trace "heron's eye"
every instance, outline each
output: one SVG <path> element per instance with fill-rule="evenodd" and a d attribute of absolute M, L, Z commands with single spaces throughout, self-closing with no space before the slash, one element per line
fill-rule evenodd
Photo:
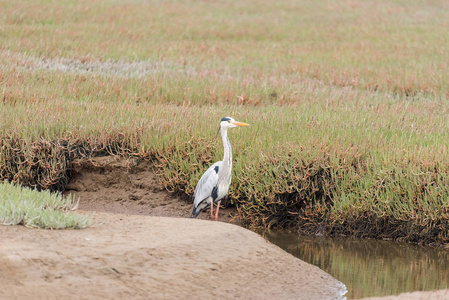
<path fill-rule="evenodd" d="M 226 121 L 229 123 L 230 123 L 230 120 Z"/>

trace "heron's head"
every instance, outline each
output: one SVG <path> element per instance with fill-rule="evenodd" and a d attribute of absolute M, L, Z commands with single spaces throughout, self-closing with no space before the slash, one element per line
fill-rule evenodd
<path fill-rule="evenodd" d="M 221 130 L 226 130 L 229 128 L 231 128 L 241 126 L 248 126 L 249 124 L 241 122 L 235 121 L 233 118 L 229 117 L 225 117 L 221 119 L 220 126 L 217 132 L 217 136 L 221 128 Z"/>
<path fill-rule="evenodd" d="M 235 121 L 233 118 L 229 117 L 226 117 L 222 118 L 220 125 L 221 128 L 229 128 L 241 126 L 248 126 L 249 124 L 241 122 Z"/>

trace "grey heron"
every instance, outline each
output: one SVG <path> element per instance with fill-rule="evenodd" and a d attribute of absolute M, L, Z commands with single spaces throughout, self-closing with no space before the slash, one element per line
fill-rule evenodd
<path fill-rule="evenodd" d="M 190 218 L 197 218 L 198 214 L 210 205 L 211 216 L 211 220 L 214 220 L 213 207 L 213 202 L 217 203 L 217 207 L 215 215 L 215 220 L 218 220 L 218 213 L 221 201 L 227 194 L 231 183 L 232 173 L 232 151 L 230 142 L 227 135 L 227 129 L 239 126 L 248 126 L 249 124 L 236 121 L 232 118 L 228 117 L 223 117 L 216 135 L 221 131 L 222 141 L 223 139 L 224 153 L 223 160 L 215 163 L 207 169 L 200 179 L 194 191 L 194 202 L 192 212 Z"/>

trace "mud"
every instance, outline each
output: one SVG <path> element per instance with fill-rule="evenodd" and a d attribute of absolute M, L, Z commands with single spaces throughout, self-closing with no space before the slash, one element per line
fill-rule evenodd
<path fill-rule="evenodd" d="M 154 168 L 150 162 L 142 161 L 119 159 L 113 156 L 106 156 L 93 158 L 88 160 L 76 160 L 73 164 L 70 181 L 66 188 L 65 195 L 73 194 L 79 201 L 79 209 L 89 211 L 130 214 L 137 215 L 174 217 L 185 218 L 190 216 L 193 200 L 186 197 L 180 198 L 180 196 L 168 193 L 160 184 Z M 219 219 L 224 222 L 237 224 L 241 223 L 234 208 L 227 208 L 221 207 L 219 213 Z M 211 215 L 204 211 L 198 218 L 203 219 L 209 219 Z"/>

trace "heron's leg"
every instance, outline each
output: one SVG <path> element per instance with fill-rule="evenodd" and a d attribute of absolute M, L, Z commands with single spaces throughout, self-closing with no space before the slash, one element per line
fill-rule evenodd
<path fill-rule="evenodd" d="M 210 197 L 211 201 L 211 206 L 210 204 L 211 210 L 211 219 L 212 221 L 214 216 L 213 213 L 213 199 L 211 198 Z"/>
<path fill-rule="evenodd" d="M 217 202 L 217 207 L 215 217 L 215 221 L 219 220 L 218 219 L 218 213 L 220 205 L 221 200 Z"/>

